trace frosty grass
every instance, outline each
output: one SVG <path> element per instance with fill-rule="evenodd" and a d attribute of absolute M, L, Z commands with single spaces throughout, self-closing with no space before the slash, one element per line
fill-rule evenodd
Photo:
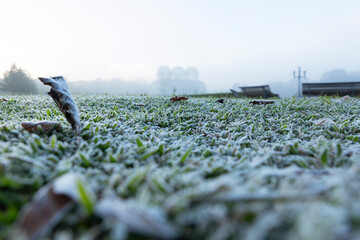
<path fill-rule="evenodd" d="M 75 97 L 84 129 L 80 136 L 76 136 L 62 114 L 49 96 L 11 96 L 8 102 L 0 102 L 0 239 L 10 236 L 19 212 L 26 203 L 30 203 L 34 194 L 45 185 L 71 171 L 82 176 L 84 190 L 81 194 L 88 201 L 80 201 L 46 234 L 48 238 L 63 236 L 88 239 L 145 239 L 149 238 L 222 239 L 360 239 L 360 101 L 356 99 L 346 100 L 326 97 L 297 99 L 277 99 L 274 104 L 252 106 L 249 99 L 226 99 L 224 104 L 218 103 L 215 98 L 191 98 L 187 101 L 171 102 L 168 97 L 93 95 Z M 140 218 L 144 217 L 159 230 L 158 234 L 147 231 L 141 223 L 131 222 L 131 217 L 118 221 L 94 210 L 109 197 L 132 205 Z M 48 134 L 29 133 L 21 128 L 21 121 L 37 121 L 48 120 L 61 122 L 62 129 Z M 159 224 L 155 213 L 162 213 L 167 224 Z M 170 226 L 173 235 L 160 235 L 166 232 Z"/>

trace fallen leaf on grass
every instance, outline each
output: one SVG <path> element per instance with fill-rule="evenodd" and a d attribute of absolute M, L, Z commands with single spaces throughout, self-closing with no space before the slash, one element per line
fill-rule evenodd
<path fill-rule="evenodd" d="M 26 235 L 28 239 L 38 239 L 42 236 L 50 231 L 54 225 L 56 225 L 65 215 L 75 203 L 78 196 L 77 197 L 76 181 L 79 177 L 74 174 L 67 174 L 44 186 L 36 193 L 33 201 L 22 209 L 15 227 L 22 233 Z"/>
<path fill-rule="evenodd" d="M 170 98 L 170 100 L 175 102 L 176 101 L 180 101 L 184 100 L 184 101 L 188 100 L 188 97 L 180 97 L 174 96 L 176 97 Z"/>
<path fill-rule="evenodd" d="M 317 126 L 321 126 L 322 125 L 326 126 L 334 123 L 335 122 L 331 119 L 327 118 L 323 118 L 316 120 L 315 120 L 311 122 Z"/>
<path fill-rule="evenodd" d="M 74 130 L 79 134 L 81 132 L 82 128 L 78 114 L 78 111 L 75 102 L 72 97 L 69 90 L 65 80 L 61 75 L 57 77 L 44 78 L 40 77 L 39 80 L 45 85 L 51 86 L 50 92 L 48 93 L 53 99 L 61 111 L 65 116 L 67 120 L 71 125 Z"/>
<path fill-rule="evenodd" d="M 38 122 L 22 122 L 21 125 L 24 129 L 31 133 L 38 133 L 42 131 L 46 133 L 52 132 L 51 131 L 56 128 L 58 129 L 62 128 L 61 127 L 60 123 L 51 121 L 42 121 Z"/>
<path fill-rule="evenodd" d="M 167 219 L 165 212 L 161 208 L 145 206 L 141 204 L 131 200 L 126 200 L 126 201 L 116 198 L 108 198 L 110 199 L 105 199 L 99 202 L 96 208 L 96 213 L 104 218 L 113 218 L 121 224 L 127 227 L 130 231 L 152 237 L 162 239 L 172 239 L 177 238 L 178 234 L 176 230 Z"/>
<path fill-rule="evenodd" d="M 274 101 L 272 100 L 255 100 L 250 102 L 248 102 L 254 105 L 261 105 L 274 104 Z"/>
<path fill-rule="evenodd" d="M 4 102 L 8 101 L 8 100 L 4 98 L 0 98 L 0 101 L 4 101 Z"/>
<path fill-rule="evenodd" d="M 225 100 L 222 98 L 219 99 L 215 101 L 219 103 L 224 103 Z"/>
<path fill-rule="evenodd" d="M 355 98 L 348 96 L 350 95 L 347 95 L 342 97 L 339 99 L 347 101 L 352 100 Z"/>

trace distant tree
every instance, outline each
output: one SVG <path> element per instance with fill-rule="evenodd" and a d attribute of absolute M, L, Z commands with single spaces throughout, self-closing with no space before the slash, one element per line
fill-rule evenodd
<path fill-rule="evenodd" d="M 35 82 L 25 71 L 13 64 L 10 69 L 4 73 L 4 77 L 0 82 L 0 90 L 12 93 L 13 94 L 36 94 L 37 90 Z"/>

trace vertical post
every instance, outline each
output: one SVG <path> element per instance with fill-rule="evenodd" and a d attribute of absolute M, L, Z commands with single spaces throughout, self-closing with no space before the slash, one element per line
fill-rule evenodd
<path fill-rule="evenodd" d="M 301 75 L 301 67 L 298 67 L 298 74 L 296 74 L 296 71 L 293 71 L 294 80 L 295 79 L 299 80 L 298 81 L 298 97 L 301 97 L 302 96 L 301 85 L 301 81 L 302 77 L 304 80 L 306 77 L 306 71 L 303 72 L 303 75 Z"/>

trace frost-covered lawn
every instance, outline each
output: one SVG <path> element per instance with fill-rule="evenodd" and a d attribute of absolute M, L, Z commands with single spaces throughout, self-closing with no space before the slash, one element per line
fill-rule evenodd
<path fill-rule="evenodd" d="M 75 135 L 62 114 L 49 96 L 9 97 L 9 101 L 0 103 L 0 239 L 13 237 L 16 226 L 20 225 L 24 228 L 42 231 L 48 239 L 80 238 L 89 239 L 146 239 L 150 238 L 216 239 L 360 239 L 360 100 L 355 99 L 345 100 L 338 98 L 280 99 L 269 105 L 251 105 L 248 99 L 227 99 L 223 105 L 212 98 L 200 98 L 177 102 L 171 102 L 168 97 L 128 96 L 92 96 L 75 96 L 84 128 L 80 137 Z M 36 121 L 40 120 L 60 121 L 63 129 L 49 133 L 29 133 L 20 126 L 21 121 Z M 41 217 L 26 216 L 24 205 L 30 203 L 29 208 L 36 213 L 50 205 L 56 219 L 40 214 L 46 221 L 41 224 Z M 66 208 L 58 207 L 61 200 L 68 204 Z M 27 219 L 28 225 L 21 223 L 20 216 Z"/>

